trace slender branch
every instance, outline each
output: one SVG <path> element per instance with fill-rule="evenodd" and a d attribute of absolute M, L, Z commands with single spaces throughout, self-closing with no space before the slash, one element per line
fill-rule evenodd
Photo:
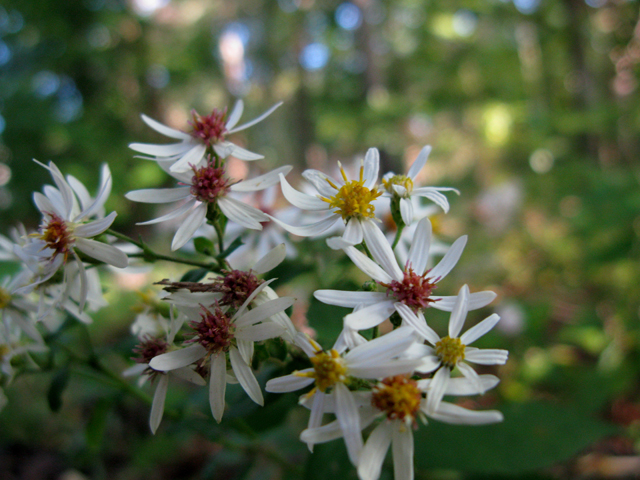
<path fill-rule="evenodd" d="M 392 249 L 395 249 L 401 237 L 403 231 L 405 227 L 405 225 L 402 221 L 402 223 L 397 224 L 397 229 L 395 237 L 392 245 Z"/>

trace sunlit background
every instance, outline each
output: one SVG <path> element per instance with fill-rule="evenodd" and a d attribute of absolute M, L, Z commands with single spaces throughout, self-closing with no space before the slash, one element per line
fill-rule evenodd
<path fill-rule="evenodd" d="M 141 122 L 141 112 L 177 129 L 187 130 L 192 108 L 204 115 L 244 99 L 247 121 L 281 100 L 285 104 L 265 121 L 233 137 L 234 142 L 266 156 L 252 174 L 285 164 L 296 166 L 288 180 L 297 185 L 303 168 L 333 171 L 338 160 L 350 165 L 371 147 L 380 148 L 383 171 L 405 172 L 425 144 L 434 147 L 420 184 L 457 187 L 462 195 L 449 195 L 451 212 L 432 219 L 439 240 L 450 243 L 462 234 L 470 235 L 465 254 L 437 293 L 452 294 L 463 284 L 499 292 L 492 308 L 503 318 L 486 345 L 510 349 L 509 363 L 498 372 L 501 386 L 469 405 L 500 408 L 507 418 L 500 428 L 485 430 L 429 424 L 416 447 L 417 479 L 626 477 L 640 472 L 640 27 L 637 0 L 356 0 L 349 2 L 326 0 L 81 0 L 77 1 L 5 0 L 0 8 L 0 233 L 19 222 L 34 229 L 40 220 L 30 197 L 51 179 L 31 160 L 51 161 L 95 190 L 100 163 L 108 162 L 115 182 L 107 207 L 117 211 L 116 228 L 167 252 L 173 229 L 135 226 L 150 217 L 152 209 L 123 198 L 132 189 L 171 186 L 170 178 L 153 162 L 134 158 L 129 142 L 167 142 Z M 71 377 L 60 411 L 52 414 L 46 399 L 55 373 L 20 376 L 6 392 L 10 402 L 0 414 L 0 477 L 10 479 L 262 479 L 354 477 L 340 441 L 320 446 L 312 457 L 296 438 L 307 414 L 289 398 L 263 413 L 245 404 L 218 427 L 207 414 L 205 393 L 176 387 L 167 404 L 185 417 L 181 422 L 167 419 L 155 437 L 147 431 L 147 406 L 77 372 Z M 158 264 L 157 270 L 111 278 L 107 295 L 112 305 L 99 313 L 90 331 L 96 348 L 118 371 L 127 367 L 135 341 L 129 332 L 137 290 L 185 270 Z M 330 345 L 340 327 L 331 310 L 310 299 L 313 289 L 331 287 L 339 275 L 317 278 L 289 272 L 280 287 L 299 296 L 298 313 Z M 298 251 L 321 251 L 319 246 L 295 240 Z M 291 468 L 272 459 L 273 449 L 291 462 Z M 340 259 L 337 255 L 327 260 L 329 272 Z M 434 323 L 443 325 L 448 316 L 435 314 Z M 222 438 L 234 439 L 233 450 Z"/>

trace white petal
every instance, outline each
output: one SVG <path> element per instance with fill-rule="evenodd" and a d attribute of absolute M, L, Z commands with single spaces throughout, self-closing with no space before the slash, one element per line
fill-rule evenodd
<path fill-rule="evenodd" d="M 293 374 L 291 374 L 269 380 L 266 385 L 265 389 L 267 392 L 282 393 L 295 391 L 306 387 L 314 382 L 314 378 L 301 376 Z M 313 369 L 311 368 L 300 371 L 303 373 L 313 371 Z"/>
<path fill-rule="evenodd" d="M 284 243 L 278 245 L 271 250 L 265 255 L 257 261 L 252 270 L 258 274 L 262 274 L 267 272 L 271 270 L 277 266 L 285 259 L 286 255 L 286 247 Z"/>
<path fill-rule="evenodd" d="M 500 349 L 481 349 L 469 351 L 466 348 L 465 356 L 465 360 L 473 363 L 485 365 L 498 365 L 505 364 L 508 358 L 508 351 Z"/>
<path fill-rule="evenodd" d="M 191 187 L 186 185 L 185 187 L 158 189 L 147 189 L 135 190 L 127 193 L 125 196 L 129 200 L 142 203 L 151 203 L 155 204 L 164 203 L 168 203 L 184 199 L 191 195 L 190 191 Z"/>
<path fill-rule="evenodd" d="M 429 273 L 429 277 L 434 278 L 436 282 L 445 277 L 457 263 L 467 242 L 467 235 L 459 237 L 450 248 L 446 254 L 441 260 Z"/>
<path fill-rule="evenodd" d="M 226 357 L 224 353 L 220 353 L 211 357 L 209 385 L 209 401 L 212 414 L 215 420 L 220 423 L 224 414 L 225 404 L 226 376 Z"/>
<path fill-rule="evenodd" d="M 236 332 L 236 336 L 238 339 L 252 342 L 262 341 L 270 338 L 274 338 L 283 335 L 285 331 L 284 327 L 278 324 L 271 322 L 268 322 L 257 325 L 247 326 Z"/>
<path fill-rule="evenodd" d="M 292 167 L 290 166 L 283 166 L 272 171 L 249 180 L 244 180 L 231 186 L 229 190 L 236 192 L 251 192 L 263 190 L 273 186 L 280 182 L 279 175 L 285 175 L 291 171 Z"/>
<path fill-rule="evenodd" d="M 416 337 L 413 331 L 410 327 L 401 327 L 387 334 L 370 341 L 353 349 L 345 355 L 345 359 L 350 367 L 359 364 L 371 364 L 382 363 L 393 357 L 400 355 L 416 341 Z"/>
<path fill-rule="evenodd" d="M 243 100 L 239 99 L 234 106 L 234 107 L 228 117 L 225 127 L 228 131 L 229 130 L 236 126 L 243 113 L 244 107 Z"/>
<path fill-rule="evenodd" d="M 450 369 L 443 365 L 435 374 L 429 386 L 426 403 L 426 410 L 429 415 L 437 411 L 439 405 L 447 389 L 448 383 L 450 379 Z"/>
<path fill-rule="evenodd" d="M 354 247 L 345 247 L 344 251 L 358 268 L 373 279 L 381 283 L 389 283 L 394 280 L 385 270 L 368 257 Z"/>
<path fill-rule="evenodd" d="M 129 144 L 129 148 L 140 153 L 157 157 L 169 157 L 169 156 L 182 154 L 191 149 L 194 145 L 190 142 L 184 142 L 161 145 L 157 144 L 135 143 Z"/>
<path fill-rule="evenodd" d="M 386 301 L 388 297 L 385 292 L 342 291 L 335 290 L 316 290 L 313 297 L 326 304 L 350 308 L 353 308 L 359 305 L 365 306 Z"/>
<path fill-rule="evenodd" d="M 249 161 L 253 161 L 263 159 L 264 157 L 263 155 L 255 153 L 241 147 L 230 142 L 226 142 L 228 143 L 229 155 L 234 157 L 240 160 Z"/>
<path fill-rule="evenodd" d="M 458 362 L 457 366 L 459 370 L 467 380 L 471 382 L 475 387 L 480 394 L 484 394 L 485 390 L 484 391 L 483 385 L 478 374 L 474 369 L 464 362 Z"/>
<path fill-rule="evenodd" d="M 468 330 L 460 337 L 460 341 L 465 345 L 469 345 L 482 336 L 491 330 L 497 323 L 500 319 L 499 315 L 493 314 Z"/>
<path fill-rule="evenodd" d="M 193 208 L 197 201 L 196 202 L 195 198 L 192 199 L 166 215 L 144 222 L 138 222 L 137 225 L 149 225 L 164 222 L 180 216 L 184 214 L 188 211 Z"/>
<path fill-rule="evenodd" d="M 440 337 L 432 328 L 428 326 L 423 315 L 418 316 L 407 306 L 399 302 L 395 303 L 395 308 L 405 322 L 419 334 L 433 345 L 440 341 Z"/>
<path fill-rule="evenodd" d="M 141 113 L 142 120 L 150 127 L 165 136 L 181 140 L 188 140 L 191 138 L 189 134 L 183 132 L 169 127 Z"/>
<path fill-rule="evenodd" d="M 475 310 L 483 307 L 489 304 L 496 298 L 497 294 L 491 291 L 483 291 L 481 292 L 471 293 L 469 297 L 468 306 L 468 310 Z M 440 297 L 436 296 L 430 297 L 436 301 L 430 305 L 431 307 L 445 311 L 452 311 L 458 296 L 455 296 L 444 296 Z"/>
<path fill-rule="evenodd" d="M 206 222 L 207 204 L 205 203 L 201 203 L 194 208 L 192 212 L 183 219 L 183 222 L 177 231 L 172 241 L 171 250 L 174 251 L 182 247 L 194 236 L 196 231 Z"/>
<path fill-rule="evenodd" d="M 113 246 L 89 239 L 81 238 L 76 238 L 76 246 L 78 250 L 91 257 L 103 262 L 119 268 L 124 268 L 128 266 L 128 257 L 119 249 Z"/>
<path fill-rule="evenodd" d="M 334 393 L 336 397 L 336 411 L 335 413 L 342 430 L 349 457 L 353 465 L 358 466 L 360 453 L 363 445 L 361 432 L 360 419 L 358 408 L 352 395 L 348 388 L 342 383 L 337 383 L 334 387 Z"/>
<path fill-rule="evenodd" d="M 284 229 L 292 234 L 304 237 L 315 236 L 321 234 L 327 230 L 335 223 L 339 216 L 335 214 L 332 214 L 313 224 L 297 227 L 299 226 L 292 226 L 285 223 L 270 215 L 266 215 Z"/>
<path fill-rule="evenodd" d="M 260 387 L 250 367 L 247 365 L 237 349 L 233 347 L 229 351 L 229 356 L 234 374 L 245 391 L 254 402 L 262 406 L 264 402 Z"/>
<path fill-rule="evenodd" d="M 417 196 L 421 196 L 427 198 L 431 200 L 443 209 L 444 212 L 447 213 L 449 209 L 449 204 L 447 198 L 442 194 L 432 187 L 421 187 L 413 190 L 413 195 Z"/>
<path fill-rule="evenodd" d="M 265 302 L 234 319 L 234 322 L 237 328 L 242 328 L 246 326 L 252 325 L 258 322 L 263 321 L 277 313 L 283 311 L 293 305 L 295 299 L 292 297 L 283 297 Z"/>
<path fill-rule="evenodd" d="M 155 370 L 162 371 L 168 371 L 187 366 L 204 357 L 207 353 L 205 348 L 199 344 L 193 344 L 193 345 L 177 350 L 159 355 L 150 360 L 149 366 Z"/>
<path fill-rule="evenodd" d="M 262 230 L 261 221 L 267 221 L 267 217 L 259 220 L 255 218 L 262 212 L 231 197 L 223 197 L 218 200 L 218 205 L 223 214 L 233 221 L 247 228 L 255 230 Z"/>
<path fill-rule="evenodd" d="M 206 146 L 203 144 L 197 144 L 192 148 L 183 156 L 169 168 L 170 172 L 186 172 L 192 169 L 192 167 L 198 167 L 206 153 Z"/>
<path fill-rule="evenodd" d="M 116 212 L 111 212 L 108 216 L 88 223 L 77 226 L 74 231 L 74 235 L 78 237 L 93 237 L 98 235 L 102 233 L 109 228 L 115 219 L 116 215 Z"/>
<path fill-rule="evenodd" d="M 298 191 L 291 186 L 282 174 L 280 174 L 280 181 L 282 192 L 285 197 L 290 203 L 298 208 L 305 210 L 319 211 L 324 210 L 329 210 L 331 205 L 317 197 L 306 194 Z"/>
<path fill-rule="evenodd" d="M 331 186 L 330 181 L 333 185 L 340 186 L 342 183 L 319 171 L 312 169 L 307 169 L 301 174 L 305 179 L 310 182 L 323 197 L 329 198 L 335 195 L 338 191 L 337 189 Z"/>
<path fill-rule="evenodd" d="M 345 325 L 354 330 L 364 330 L 378 325 L 388 318 L 395 310 L 394 303 L 392 300 L 370 305 L 348 315 L 344 319 Z"/>
<path fill-rule="evenodd" d="M 363 239 L 363 230 L 361 221 L 355 218 L 351 218 L 347 223 L 342 238 L 347 244 L 352 245 L 356 245 L 362 243 Z"/>
<path fill-rule="evenodd" d="M 429 414 L 432 418 L 449 424 L 470 425 L 484 425 L 503 421 L 503 416 L 501 412 L 493 410 L 491 411 L 474 411 L 446 402 L 441 402 L 439 408 L 436 412 Z"/>
<path fill-rule="evenodd" d="M 402 271 L 398 266 L 397 261 L 389 243 L 384 235 L 374 222 L 366 221 L 362 224 L 364 231 L 364 238 L 367 246 L 373 257 L 394 280 L 402 281 L 403 277 Z"/>
<path fill-rule="evenodd" d="M 265 289 L 266 289 L 269 284 L 277 279 L 271 279 L 262 283 L 248 296 L 240 307 L 233 316 L 233 320 L 234 320 L 243 316 L 245 311 L 248 307 L 251 302 Z"/>
<path fill-rule="evenodd" d="M 471 382 L 467 378 L 461 377 L 456 377 L 449 380 L 445 394 L 445 395 L 462 396 L 476 395 L 480 393 L 475 382 Z M 482 386 L 481 391 L 485 391 L 493 388 L 500 382 L 499 378 L 493 375 L 486 374 L 478 376 Z M 427 390 L 432 379 L 418 380 L 418 388 L 422 390 Z"/>
<path fill-rule="evenodd" d="M 412 224 L 413 220 L 413 206 L 411 200 L 406 198 L 400 198 L 400 205 L 401 217 L 404 224 L 408 226 Z"/>
<path fill-rule="evenodd" d="M 459 292 L 458 297 L 451 314 L 448 329 L 448 334 L 450 338 L 457 338 L 461 330 L 467 315 L 468 309 L 469 288 L 465 283 Z"/>
<path fill-rule="evenodd" d="M 392 423 L 383 420 L 370 434 L 362 451 L 358 468 L 358 475 L 361 480 L 377 480 L 380 475 L 382 466 L 391 442 L 392 436 Z"/>
<path fill-rule="evenodd" d="M 33 192 L 33 200 L 36 206 L 40 212 L 45 213 L 43 212 L 54 213 L 60 216 L 64 216 L 64 211 L 58 211 L 54 206 L 50 200 L 44 195 L 38 192 Z"/>
<path fill-rule="evenodd" d="M 374 148 L 370 148 L 367 152 L 364 159 L 364 173 L 363 171 L 364 186 L 371 190 L 377 181 L 379 169 L 380 157 L 378 149 Z"/>
<path fill-rule="evenodd" d="M 373 379 L 381 379 L 387 377 L 398 375 L 411 374 L 421 363 L 419 359 L 394 359 L 382 364 L 369 364 L 371 365 L 359 364 L 357 367 L 349 368 L 350 374 L 358 378 Z"/>
<path fill-rule="evenodd" d="M 183 367 L 181 368 L 175 369 L 171 371 L 171 374 L 196 385 L 202 386 L 206 385 L 206 382 L 201 375 L 196 372 L 191 368 L 187 367 Z"/>
<path fill-rule="evenodd" d="M 229 133 L 234 133 L 243 130 L 252 126 L 258 123 L 267 117 L 272 113 L 280 106 L 281 106 L 283 102 L 278 102 L 262 114 L 254 119 L 239 126 L 234 128 L 229 127 Z"/>
<path fill-rule="evenodd" d="M 394 478 L 412 480 L 414 476 L 413 460 L 414 454 L 414 441 L 411 427 L 396 421 L 392 433 L 392 451 L 394 467 Z"/>
<path fill-rule="evenodd" d="M 413 180 L 415 179 L 418 174 L 422 169 L 425 165 L 431 151 L 431 146 L 424 146 L 421 150 L 418 156 L 414 162 L 411 166 L 408 172 L 407 176 Z"/>
<path fill-rule="evenodd" d="M 417 275 L 423 275 L 425 271 L 429 260 L 429 256 L 432 234 L 432 225 L 428 218 L 425 217 L 417 224 L 408 256 L 408 266 L 412 268 Z"/>
<path fill-rule="evenodd" d="M 316 428 L 320 426 L 323 418 L 323 414 L 326 410 L 325 405 L 330 397 L 335 402 L 335 395 L 328 395 L 316 389 L 313 395 L 312 404 L 310 410 L 310 416 L 308 422 L 308 429 Z M 309 449 L 312 450 L 313 445 L 309 443 L 308 444 Z"/>
<path fill-rule="evenodd" d="M 152 433 L 155 434 L 163 416 L 164 408 L 168 384 L 168 375 L 161 375 L 156 388 L 153 399 L 149 422 Z"/>

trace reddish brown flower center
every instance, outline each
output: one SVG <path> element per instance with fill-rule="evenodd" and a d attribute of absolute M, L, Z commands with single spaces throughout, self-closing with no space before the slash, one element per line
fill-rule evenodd
<path fill-rule="evenodd" d="M 137 356 L 132 358 L 135 362 L 147 364 L 155 357 L 167 352 L 169 345 L 167 342 L 162 339 L 148 336 L 143 339 L 141 343 L 134 348 L 133 351 Z M 153 369 L 150 366 L 142 372 L 154 378 L 156 375 L 164 373 Z"/>
<path fill-rule="evenodd" d="M 225 171 L 222 167 L 216 168 L 211 161 L 207 165 L 200 168 L 192 167 L 195 175 L 192 177 L 190 193 L 202 202 L 212 203 L 218 198 L 225 195 L 230 186 L 228 180 L 224 175 Z"/>
<path fill-rule="evenodd" d="M 192 130 L 190 133 L 193 137 L 201 140 L 209 147 L 223 140 L 226 132 L 226 119 L 227 109 L 225 108 L 221 110 L 214 109 L 210 115 L 205 116 L 201 116 L 193 109 L 192 114 L 193 120 L 188 122 L 191 126 Z"/>
<path fill-rule="evenodd" d="M 398 281 L 394 280 L 388 284 L 381 283 L 381 285 L 387 288 L 387 293 L 395 297 L 398 301 L 403 303 L 414 310 L 420 310 L 429 307 L 435 300 L 430 297 L 433 291 L 436 287 L 435 280 L 427 276 L 429 271 L 421 276 L 415 273 L 412 268 L 408 267 L 403 273 L 403 277 L 402 281 Z"/>
<path fill-rule="evenodd" d="M 237 270 L 226 271 L 224 276 L 217 279 L 213 282 L 214 290 L 220 292 L 224 295 L 220 301 L 221 305 L 228 305 L 236 309 L 242 305 L 245 301 L 263 281 L 259 279 L 250 271 L 248 272 Z"/>
<path fill-rule="evenodd" d="M 399 375 L 392 377 L 388 377 L 381 381 L 373 388 L 372 395 L 372 402 L 373 406 L 384 412 L 389 420 L 400 420 L 407 423 L 412 423 L 415 419 L 420 407 L 422 396 L 416 381 L 410 379 L 403 375 Z"/>
<path fill-rule="evenodd" d="M 200 322 L 190 322 L 191 327 L 195 332 L 195 337 L 185 343 L 192 343 L 197 342 L 207 349 L 208 353 L 217 353 L 221 351 L 228 351 L 234 337 L 230 318 L 222 311 L 218 304 L 215 304 L 212 311 L 201 305 L 202 310 Z"/>
<path fill-rule="evenodd" d="M 65 220 L 54 214 L 48 213 L 47 214 L 50 218 L 48 222 L 41 227 L 41 233 L 39 236 L 42 240 L 46 242 L 48 248 L 54 250 L 53 258 L 54 257 L 59 254 L 64 254 L 66 259 L 74 242 L 74 239 L 72 235 L 72 230 Z"/>

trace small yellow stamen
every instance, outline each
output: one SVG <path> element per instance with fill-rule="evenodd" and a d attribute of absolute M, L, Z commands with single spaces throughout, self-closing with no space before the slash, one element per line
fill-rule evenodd
<path fill-rule="evenodd" d="M 392 194 L 397 195 L 397 193 L 393 188 L 394 185 L 398 185 L 404 187 L 408 196 L 413 190 L 414 185 L 412 180 L 410 177 L 403 175 L 395 175 L 387 180 L 383 179 L 382 182 L 387 192 Z"/>
<path fill-rule="evenodd" d="M 333 349 L 328 352 L 322 351 L 318 351 L 310 360 L 314 368 L 314 372 L 300 373 L 296 375 L 315 378 L 316 388 L 324 393 L 329 388 L 339 382 L 344 382 L 347 376 L 346 373 L 347 369 L 343 359 L 337 351 Z"/>
<path fill-rule="evenodd" d="M 338 189 L 328 178 L 327 181 L 332 187 L 338 190 L 337 194 L 328 199 L 321 196 L 322 200 L 330 204 L 330 207 L 336 209 L 333 213 L 339 213 L 346 222 L 352 217 L 363 218 L 375 218 L 375 207 L 370 203 L 383 194 L 375 189 L 371 190 L 364 186 L 364 167 L 361 166 L 358 180 L 349 181 L 344 170 L 340 164 L 341 174 L 346 184 Z"/>
<path fill-rule="evenodd" d="M 465 356 L 465 346 L 459 338 L 452 338 L 448 336 L 441 339 L 435 346 L 435 352 L 445 366 L 452 368 L 460 361 L 464 360 Z"/>
<path fill-rule="evenodd" d="M 386 413 L 387 417 L 391 420 L 397 419 L 409 423 L 413 422 L 419 409 L 422 396 L 416 382 L 403 375 L 386 378 L 375 386 L 372 392 L 372 402 L 373 406 Z"/>
<path fill-rule="evenodd" d="M 1 287 L 0 288 L 0 309 L 3 309 L 7 307 L 10 303 L 12 298 L 10 293 L 5 289 Z"/>

